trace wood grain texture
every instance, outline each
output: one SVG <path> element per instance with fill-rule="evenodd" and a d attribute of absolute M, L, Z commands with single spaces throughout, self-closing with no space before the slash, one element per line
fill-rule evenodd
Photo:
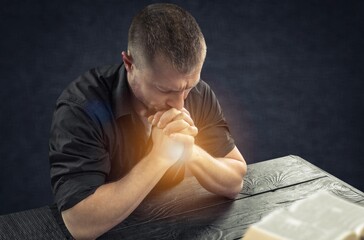
<path fill-rule="evenodd" d="M 154 220 L 161 219 L 172 216 L 177 216 L 198 209 L 212 207 L 219 204 L 232 202 L 233 200 L 213 194 L 202 188 L 194 177 L 189 178 L 184 180 L 183 183 L 168 191 L 150 194 L 132 214 L 125 220 L 110 231 L 120 229 L 137 224 L 138 225 L 149 222 Z"/>
<path fill-rule="evenodd" d="M 257 222 L 264 216 L 278 208 L 287 206 L 320 190 L 326 189 L 348 200 L 364 206 L 364 193 L 356 189 L 297 156 L 288 156 L 250 165 L 249 164 L 243 190 L 234 201 L 211 193 L 202 188 L 194 177 L 187 178 L 174 188 L 164 191 L 152 191 L 138 208 L 124 221 L 99 238 L 102 239 L 240 239 L 250 225 Z M 22 239 L 45 239 L 62 239 L 63 235 L 67 237 L 67 231 L 58 211 L 55 207 L 46 207 L 0 217 L 0 239 Z"/>
<path fill-rule="evenodd" d="M 289 156 L 249 165 L 244 187 L 239 197 L 234 201 L 219 197 L 208 192 L 202 188 L 194 178 L 184 180 L 179 186 L 164 193 L 151 194 L 129 218 L 103 236 L 102 239 L 111 239 L 119 237 L 127 238 L 132 235 L 137 238 L 162 239 L 232 239 L 241 237 L 249 225 L 258 221 L 264 216 L 279 207 L 286 206 L 319 190 L 327 189 L 336 194 L 357 203 L 362 204 L 364 199 L 363 193 L 340 181 L 315 166 L 296 156 Z"/>
<path fill-rule="evenodd" d="M 296 158 L 292 156 L 283 157 L 248 165 L 248 171 L 244 181 L 244 187 L 241 195 L 252 195 L 265 192 L 274 190 L 279 188 L 297 184 L 314 179 L 326 176 L 326 173 L 322 172 L 319 168 L 308 165 L 302 159 Z"/>
<path fill-rule="evenodd" d="M 298 156 L 294 156 L 292 155 L 289 157 L 292 157 L 300 161 L 310 167 L 314 169 L 317 169 L 323 173 L 327 176 L 334 180 L 336 182 L 341 184 L 343 189 L 340 191 L 347 191 L 347 187 L 348 188 L 352 191 L 360 195 L 364 193 L 363 192 L 350 185 L 346 183 L 340 179 L 321 169 L 307 161 Z"/>
<path fill-rule="evenodd" d="M 130 216 L 111 231 L 124 228 L 125 227 L 167 217 L 178 215 L 191 211 L 212 206 L 223 203 L 231 202 L 231 200 L 215 195 L 203 189 L 194 177 L 186 178 L 185 180 L 174 188 L 167 191 L 152 192 Z M 326 176 L 320 169 L 308 166 L 302 160 L 288 156 L 250 165 L 248 165 L 248 172 L 244 180 L 244 187 L 241 193 L 237 199 L 246 197 L 257 194 L 261 194 L 268 191 L 272 191 L 280 188 L 290 186 L 315 179 L 321 178 Z"/>
<path fill-rule="evenodd" d="M 116 239 L 119 237 L 125 239 L 236 239 L 241 238 L 249 226 L 258 221 L 264 216 L 276 209 L 290 205 L 294 202 L 304 198 L 322 189 L 327 189 L 336 194 L 343 196 L 355 196 L 355 202 L 364 200 L 364 194 L 358 196 L 349 189 L 345 192 L 341 191 L 343 186 L 335 183 L 330 177 L 324 177 L 303 183 L 282 188 L 262 194 L 258 194 L 248 197 L 239 199 L 232 202 L 227 202 L 173 216 L 155 220 L 150 222 L 115 230 L 104 235 L 99 239 Z"/>

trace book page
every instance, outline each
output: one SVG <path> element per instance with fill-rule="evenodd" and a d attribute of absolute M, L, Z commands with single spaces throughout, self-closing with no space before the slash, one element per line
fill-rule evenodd
<path fill-rule="evenodd" d="M 310 219 L 308 222 L 304 219 L 300 219 L 295 215 L 291 212 L 286 209 L 281 209 L 273 212 L 273 213 L 262 219 L 262 221 L 256 224 L 256 228 L 263 229 L 268 232 L 281 236 L 281 239 L 304 240 L 310 239 L 321 240 L 353 240 L 357 239 L 355 232 L 349 229 L 335 228 L 326 229 L 314 223 L 319 219 Z"/>
<path fill-rule="evenodd" d="M 319 228 L 329 229 L 338 228 L 343 230 L 349 229 L 356 232 L 359 237 L 364 237 L 364 207 L 350 202 L 328 192 L 324 191 L 315 194 L 304 200 L 298 201 L 288 208 L 288 211 L 292 213 L 297 219 L 308 222 L 310 221 L 315 223 Z"/>
<path fill-rule="evenodd" d="M 276 210 L 263 218 L 261 221 L 249 228 L 246 234 L 248 240 L 253 239 L 266 240 L 286 240 L 290 239 L 299 240 L 313 239 L 318 240 L 357 240 L 364 237 L 364 207 L 350 202 L 330 193 L 324 191 L 312 195 L 305 199 L 296 202 L 288 208 L 283 208 Z M 254 238 L 250 236 L 259 236 Z"/>

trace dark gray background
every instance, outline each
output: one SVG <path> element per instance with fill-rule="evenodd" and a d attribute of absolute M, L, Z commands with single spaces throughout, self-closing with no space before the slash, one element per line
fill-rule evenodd
<path fill-rule="evenodd" d="M 364 47 L 363 26 L 364 14 L 363 1 L 294 1 L 290 0 L 270 1 L 177 1 L 196 17 L 204 33 L 209 48 L 202 76 L 213 87 L 219 98 L 238 146 L 249 164 L 290 154 L 298 155 L 360 189 L 364 190 L 362 158 L 364 154 L 363 137 L 363 54 Z M 151 1 L 14 1 L 1 1 L 0 20 L 1 31 L 0 74 L 0 214 L 42 206 L 52 201 L 49 179 L 48 148 L 48 135 L 55 101 L 64 87 L 83 72 L 95 66 L 120 62 L 120 52 L 126 48 L 127 32 L 132 16 Z"/>

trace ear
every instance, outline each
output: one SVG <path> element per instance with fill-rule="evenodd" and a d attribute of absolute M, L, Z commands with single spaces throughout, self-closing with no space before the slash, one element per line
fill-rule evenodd
<path fill-rule="evenodd" d="M 122 59 L 124 63 L 125 69 L 126 67 L 127 72 L 131 72 L 133 69 L 133 60 L 131 56 L 129 55 L 124 51 L 120 54 L 122 55 Z"/>

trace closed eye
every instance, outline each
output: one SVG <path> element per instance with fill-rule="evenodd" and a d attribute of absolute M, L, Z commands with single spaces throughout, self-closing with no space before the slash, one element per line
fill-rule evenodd
<path fill-rule="evenodd" d="M 162 93 L 168 94 L 169 93 L 178 93 L 186 91 L 189 91 L 197 85 L 196 83 L 194 86 L 187 88 L 183 90 L 171 90 L 165 89 L 157 85 L 154 86 Z"/>

